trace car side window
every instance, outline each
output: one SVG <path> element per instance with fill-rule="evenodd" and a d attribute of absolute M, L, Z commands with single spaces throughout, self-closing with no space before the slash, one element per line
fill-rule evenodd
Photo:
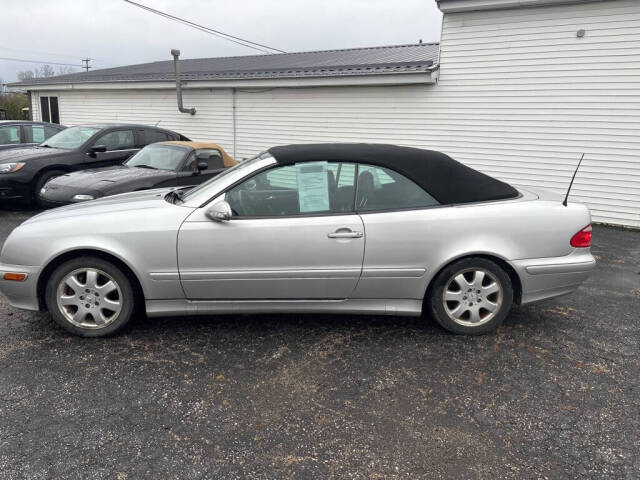
<path fill-rule="evenodd" d="M 0 127 L 0 145 L 13 144 L 17 144 L 21 143 L 20 136 L 20 126 L 11 125 L 7 126 Z"/>
<path fill-rule="evenodd" d="M 25 137 L 25 141 L 28 143 L 41 143 L 52 136 L 58 133 L 60 130 L 52 127 L 41 125 L 25 125 L 23 126 Z"/>
<path fill-rule="evenodd" d="M 371 211 L 389 210 L 428 207 L 439 205 L 438 201 L 418 185 L 404 176 L 392 170 L 381 167 L 368 165 L 359 165 L 356 205 L 357 210 L 362 212 Z"/>
<path fill-rule="evenodd" d="M 107 151 L 122 150 L 131 149 L 135 148 L 134 135 L 132 130 L 117 130 L 105 134 L 99 137 L 94 143 L 94 145 L 105 145 Z"/>
<path fill-rule="evenodd" d="M 353 164 L 334 163 L 318 161 L 278 167 L 257 174 L 227 192 L 225 197 L 236 217 L 273 217 L 295 215 L 347 213 L 353 211 L 355 184 L 355 168 Z"/>
<path fill-rule="evenodd" d="M 221 154 L 218 150 L 214 149 L 198 149 L 195 153 L 194 167 L 195 169 L 198 162 L 207 162 L 207 170 L 218 170 L 224 168 L 223 158 Z"/>
<path fill-rule="evenodd" d="M 40 143 L 44 142 L 45 138 L 45 131 L 43 125 L 24 125 L 23 130 L 25 137 L 25 141 L 28 143 Z"/>
<path fill-rule="evenodd" d="M 170 135 L 165 132 L 157 130 L 151 129 L 146 129 L 141 132 L 141 138 L 140 142 L 142 147 L 153 143 L 165 141 L 174 140 L 173 136 Z"/>

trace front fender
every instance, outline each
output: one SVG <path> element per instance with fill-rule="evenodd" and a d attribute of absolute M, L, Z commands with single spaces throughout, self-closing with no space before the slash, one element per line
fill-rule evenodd
<path fill-rule="evenodd" d="M 76 251 L 95 251 L 114 256 L 128 266 L 137 278 L 147 299 L 166 298 L 183 298 L 183 292 L 179 280 L 176 253 L 176 245 L 178 228 L 185 216 L 190 213 L 190 209 L 176 207 L 167 209 L 149 209 L 145 211 L 105 213 L 92 216 L 84 214 L 77 217 L 64 217 L 49 221 L 45 220 L 26 223 L 14 230 L 5 243 L 1 255 L 2 263 L 37 267 L 39 276 L 44 268 L 61 256 Z"/>

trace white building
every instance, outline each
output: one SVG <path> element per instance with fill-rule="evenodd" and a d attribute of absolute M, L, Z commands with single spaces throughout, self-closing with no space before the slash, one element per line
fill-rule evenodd
<path fill-rule="evenodd" d="M 431 44 L 181 61 L 185 106 L 198 109 L 194 116 L 177 111 L 172 61 L 115 68 L 14 84 L 30 92 L 34 119 L 42 119 L 41 106 L 57 101 L 60 122 L 67 125 L 101 121 L 142 122 L 172 128 L 194 139 L 219 142 L 238 158 L 247 157 L 275 144 L 334 141 L 359 141 L 392 143 L 442 150 L 461 162 L 514 184 L 564 192 L 582 151 L 587 154 L 572 190 L 572 198 L 589 204 L 595 221 L 640 227 L 640 0 L 439 0 L 444 16 L 441 46 Z"/>

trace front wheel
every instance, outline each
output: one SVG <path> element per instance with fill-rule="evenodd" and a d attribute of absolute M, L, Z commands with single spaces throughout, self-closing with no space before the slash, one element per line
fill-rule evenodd
<path fill-rule="evenodd" d="M 123 328 L 130 320 L 134 310 L 135 298 L 131 282 L 123 272 L 113 264 L 98 257 L 82 257 L 64 262 L 53 272 L 46 285 L 45 298 L 47 307 L 54 321 L 71 333 L 85 337 L 100 337 L 112 334 Z"/>
<path fill-rule="evenodd" d="M 475 335 L 482 334 L 495 330 L 504 320 L 508 314 L 513 303 L 513 289 L 509 275 L 497 264 L 485 258 L 472 257 L 463 259 L 453 263 L 440 272 L 435 279 L 427 300 L 431 312 L 438 323 L 444 328 L 454 333 Z"/>

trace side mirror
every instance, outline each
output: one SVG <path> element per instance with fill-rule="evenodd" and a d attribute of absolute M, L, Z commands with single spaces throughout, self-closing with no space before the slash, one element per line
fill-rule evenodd
<path fill-rule="evenodd" d="M 95 145 L 90 148 L 90 152 L 93 153 L 100 153 L 108 151 L 106 145 Z"/>
<path fill-rule="evenodd" d="M 197 170 L 198 172 L 202 172 L 204 170 L 208 169 L 208 163 L 205 161 L 198 161 L 197 164 Z"/>
<path fill-rule="evenodd" d="M 205 213 L 205 216 L 211 220 L 218 222 L 222 222 L 231 220 L 232 216 L 232 210 L 229 204 L 225 201 L 221 201 L 216 203 L 208 208 Z"/>

